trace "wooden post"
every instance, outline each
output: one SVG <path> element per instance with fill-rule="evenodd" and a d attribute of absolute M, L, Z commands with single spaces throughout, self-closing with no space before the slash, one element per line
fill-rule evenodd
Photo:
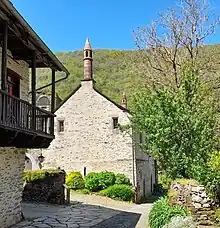
<path fill-rule="evenodd" d="M 55 71 L 56 70 L 52 69 L 52 88 L 51 103 L 51 112 L 54 113 L 55 109 Z"/>
<path fill-rule="evenodd" d="M 3 36 L 2 54 L 2 67 L 1 74 L 2 72 L 1 79 L 1 89 L 6 91 L 7 89 L 7 54 L 8 38 L 8 25 L 7 21 L 4 21 Z"/>
<path fill-rule="evenodd" d="M 54 113 L 55 111 L 55 74 L 56 72 L 53 68 L 52 71 L 52 86 L 51 90 L 52 88 L 51 101 L 51 112 Z M 54 117 L 51 117 L 51 121 L 50 128 L 51 130 L 50 131 L 53 136 L 54 132 Z"/>
<path fill-rule="evenodd" d="M 32 98 L 32 106 L 33 104 L 32 111 L 32 129 L 35 130 L 36 130 L 36 53 L 34 50 L 32 53 L 32 72 L 31 70 L 32 76 L 31 90 Z"/>

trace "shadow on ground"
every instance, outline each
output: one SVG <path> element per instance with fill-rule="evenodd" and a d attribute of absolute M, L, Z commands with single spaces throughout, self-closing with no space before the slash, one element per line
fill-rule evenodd
<path fill-rule="evenodd" d="M 33 227 L 42 227 L 46 228 L 55 227 L 59 228 L 64 227 L 78 227 L 107 228 L 111 228 L 115 227 L 120 228 L 135 228 L 140 218 L 141 214 L 126 211 L 111 209 L 106 207 L 94 205 L 86 204 L 80 202 L 74 201 L 69 206 L 35 203 L 23 203 L 22 207 L 25 220 L 18 224 L 12 227 L 14 228 Z"/>

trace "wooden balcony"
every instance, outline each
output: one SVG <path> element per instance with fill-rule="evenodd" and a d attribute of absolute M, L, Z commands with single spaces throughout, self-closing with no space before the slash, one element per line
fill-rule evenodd
<path fill-rule="evenodd" d="M 38 107 L 34 106 L 28 102 L 20 99 L 16 97 L 8 95 L 8 93 L 0 89 L 0 147 L 6 147 L 29 148 L 47 148 L 51 142 L 54 138 L 53 127 L 49 127 L 54 125 L 54 117 L 55 115 L 49 112 Z"/>

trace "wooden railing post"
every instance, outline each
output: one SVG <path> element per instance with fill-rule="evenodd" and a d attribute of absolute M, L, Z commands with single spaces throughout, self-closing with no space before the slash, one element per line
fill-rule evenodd
<path fill-rule="evenodd" d="M 2 52 L 1 72 L 1 88 L 2 90 L 7 91 L 7 55 L 8 37 L 8 22 L 6 21 L 4 21 L 3 32 Z M 4 94 L 3 93 L 1 99 L 2 105 L 1 116 L 2 122 L 5 122 L 7 114 L 7 96 Z"/>
<path fill-rule="evenodd" d="M 31 89 L 32 97 L 32 111 L 31 128 L 34 130 L 36 130 L 36 53 L 37 52 L 33 51 L 32 56 L 32 72 L 31 70 L 32 76 L 32 81 L 31 85 L 32 85 Z"/>
<path fill-rule="evenodd" d="M 51 103 L 51 112 L 54 113 L 55 111 L 55 71 L 56 70 L 52 69 L 52 88 Z M 52 134 L 53 136 L 54 132 L 54 117 L 51 117 L 50 120 L 50 134 Z"/>
<path fill-rule="evenodd" d="M 8 25 L 7 21 L 4 21 L 3 34 L 2 52 L 2 64 L 1 68 L 2 67 L 1 72 L 2 76 L 1 74 L 1 89 L 5 91 L 7 90 L 7 54 L 8 38 Z"/>

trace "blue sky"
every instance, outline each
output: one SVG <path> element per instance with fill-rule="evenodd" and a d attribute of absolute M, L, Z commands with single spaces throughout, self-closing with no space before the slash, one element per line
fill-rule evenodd
<path fill-rule="evenodd" d="M 132 35 L 132 31 L 138 26 L 143 26 L 150 23 L 150 22 L 158 17 L 158 12 L 165 10 L 170 6 L 177 3 L 177 0 L 91 0 L 93 1 L 85 0 L 10 0 L 14 5 L 32 27 L 53 51 L 68 51 L 79 50 L 83 48 L 86 37 L 89 37 L 93 48 L 124 49 L 134 49 L 135 47 Z M 217 0 L 212 0 L 212 7 L 216 13 L 220 15 L 220 5 Z M 211 39 L 211 43 L 220 43 L 220 35 L 216 35 Z"/>

